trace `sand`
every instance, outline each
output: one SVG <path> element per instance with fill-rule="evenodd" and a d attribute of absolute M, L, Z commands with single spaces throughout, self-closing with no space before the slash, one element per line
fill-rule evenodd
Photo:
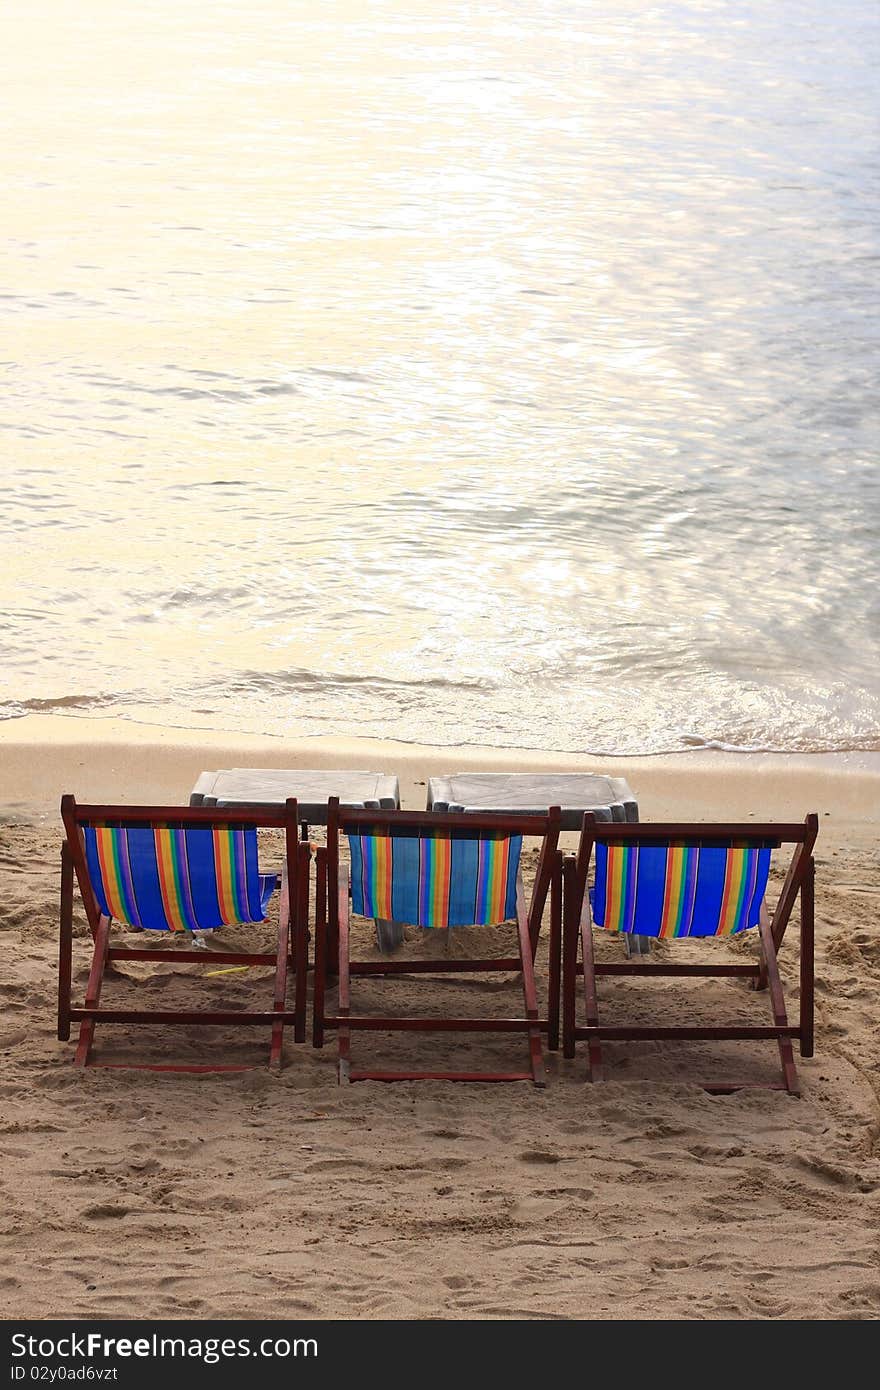
<path fill-rule="evenodd" d="M 0 992 L 2 1247 L 0 1315 L 12 1317 L 695 1318 L 874 1318 L 880 1311 L 877 986 L 880 975 L 880 769 L 870 756 L 776 758 L 704 753 L 657 759 L 548 758 L 473 750 L 445 751 L 361 742 L 236 739 L 81 719 L 32 717 L 0 726 Z M 628 777 L 644 817 L 793 817 L 818 809 L 817 952 L 817 1056 L 800 1064 L 802 1099 L 760 1090 L 713 1098 L 691 1083 L 694 1076 L 735 1071 L 769 1079 L 776 1073 L 773 1044 L 634 1044 L 612 1048 L 606 1084 L 585 1085 L 585 1063 L 548 1056 L 548 1087 L 419 1083 L 337 1087 L 334 1049 L 287 1045 L 282 1074 L 269 1075 L 261 1036 L 104 1029 L 102 1055 L 191 1059 L 214 1047 L 258 1064 L 242 1074 L 203 1076 L 72 1068 L 72 1046 L 55 1040 L 55 1011 L 60 792 L 115 800 L 184 802 L 197 773 L 207 766 L 274 764 L 280 766 L 367 766 L 400 773 L 404 804 L 419 806 L 429 773 L 479 767 L 590 767 Z M 762 1016 L 767 1001 L 732 982 L 605 985 L 608 1010 L 666 1019 Z M 105 998 L 184 999 L 262 1001 L 269 987 L 264 974 L 193 979 L 183 968 L 140 967 L 110 980 Z M 407 1055 L 422 1064 L 460 1059 L 459 1046 L 518 1065 L 517 1041 L 366 1038 L 360 1055 Z M 413 982 L 413 1002 L 431 1011 L 447 1000 L 501 1013 L 515 997 L 507 984 Z M 796 1003 L 796 950 L 781 955 L 789 1002 Z M 81 990 L 88 964 L 88 940 L 76 937 L 75 980 Z M 541 948 L 538 981 L 544 998 L 547 959 Z"/>

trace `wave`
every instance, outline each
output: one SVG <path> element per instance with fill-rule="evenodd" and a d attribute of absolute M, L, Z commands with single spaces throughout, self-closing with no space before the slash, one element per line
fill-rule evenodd
<path fill-rule="evenodd" d="M 304 719 L 292 725 L 290 721 L 241 720 L 230 714 L 193 707 L 184 712 L 155 704 L 155 719 L 139 704 L 138 712 L 131 711 L 124 696 L 71 696 L 0 703 L 0 722 L 24 718 L 31 714 L 46 714 L 73 719 L 97 718 L 159 729 L 222 734 L 232 739 L 244 733 L 282 740 L 293 735 L 298 739 L 330 737 L 359 737 L 389 741 L 403 745 L 456 749 L 485 749 L 490 752 L 521 751 L 539 756 L 563 754 L 599 758 L 664 757 L 683 753 L 722 752 L 745 755 L 805 756 L 824 754 L 880 754 L 880 735 L 818 738 L 803 734 L 784 741 L 775 740 L 739 742 L 689 733 L 638 742 L 624 736 L 614 740 L 565 744 L 552 737 L 538 744 L 528 737 L 501 738 L 497 731 L 474 736 L 462 730 L 453 735 L 435 725 L 413 731 L 399 727 L 392 721 L 371 721 L 357 728 L 330 720 Z M 207 714 L 218 717 L 206 724 L 198 716 Z"/>
<path fill-rule="evenodd" d="M 224 689 L 240 691 L 292 691 L 303 690 L 332 692 L 337 689 L 355 687 L 395 690 L 464 690 L 487 691 L 497 689 L 497 683 L 484 677 L 456 678 L 433 676 L 407 678 L 398 676 L 386 677 L 376 673 L 366 674 L 343 672 L 318 672 L 303 668 L 291 668 L 282 672 L 243 671 L 224 684 Z"/>
<path fill-rule="evenodd" d="M 65 713 L 78 708 L 87 711 L 116 704 L 119 697 L 111 695 L 96 695 L 73 694 L 65 696 L 26 699 L 4 702 L 0 702 L 0 720 L 23 717 L 32 713 Z"/>

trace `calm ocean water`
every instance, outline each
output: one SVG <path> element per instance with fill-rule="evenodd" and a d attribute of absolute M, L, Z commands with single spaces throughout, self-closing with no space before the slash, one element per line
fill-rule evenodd
<path fill-rule="evenodd" d="M 9 0 L 0 19 L 0 184 L 4 191 L 0 270 L 0 670 L 0 718 L 42 710 L 257 732 L 364 734 L 427 742 L 615 752 L 657 751 L 707 744 L 784 749 L 880 748 L 880 244 L 880 12 L 874 0 L 615 0 L 448 0 L 199 1 Z"/>

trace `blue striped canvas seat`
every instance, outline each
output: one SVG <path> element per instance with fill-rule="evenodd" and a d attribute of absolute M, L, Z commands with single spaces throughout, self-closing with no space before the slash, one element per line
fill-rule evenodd
<path fill-rule="evenodd" d="M 190 932 L 212 930 L 227 925 L 264 921 L 266 908 L 276 884 L 276 876 L 259 874 L 256 829 L 224 826 L 164 827 L 89 824 L 82 827 L 89 875 L 102 915 L 150 931 Z"/>
<path fill-rule="evenodd" d="M 770 852 L 768 848 L 739 847 L 657 846 L 596 842 L 596 884 L 591 896 L 593 921 L 605 930 L 662 938 L 729 936 L 758 925 L 768 879 Z"/>
<path fill-rule="evenodd" d="M 432 836 L 424 833 L 408 834 L 350 834 L 352 911 L 358 915 L 431 928 L 495 924 L 516 918 L 516 891 L 522 836 L 449 834 Z"/>

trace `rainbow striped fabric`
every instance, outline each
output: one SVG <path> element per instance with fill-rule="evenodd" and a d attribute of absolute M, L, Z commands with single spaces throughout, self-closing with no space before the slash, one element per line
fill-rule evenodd
<path fill-rule="evenodd" d="M 522 842 L 522 836 L 469 836 L 457 831 L 446 835 L 428 836 L 416 829 L 412 835 L 350 834 L 352 910 L 356 915 L 400 922 L 427 928 L 443 928 L 468 925 L 491 925 L 516 918 L 516 885 Z"/>
<path fill-rule="evenodd" d="M 258 870 L 256 829 L 227 827 L 161 827 L 94 824 L 82 827 L 90 879 L 102 914 L 145 930 L 182 932 L 212 930 L 225 925 L 262 921 L 276 881 L 274 875 L 262 876 Z"/>
<path fill-rule="evenodd" d="M 758 925 L 769 870 L 770 852 L 769 848 L 672 846 L 664 847 L 596 843 L 596 879 L 592 899 L 594 922 L 607 930 L 661 938 L 728 936 Z"/>

